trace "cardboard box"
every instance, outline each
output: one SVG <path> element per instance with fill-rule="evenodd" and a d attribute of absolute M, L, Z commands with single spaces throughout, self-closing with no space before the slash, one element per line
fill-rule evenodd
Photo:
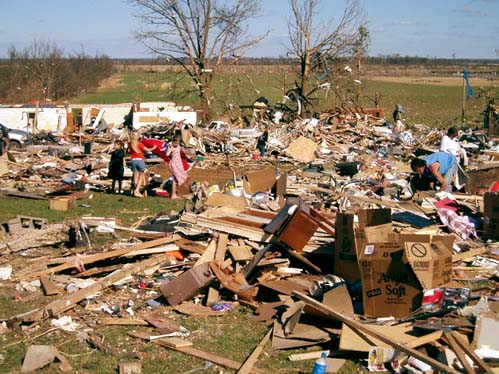
<path fill-rule="evenodd" d="M 404 249 L 401 243 L 375 243 L 366 245 L 359 255 L 358 262 L 361 275 L 364 313 L 368 317 L 380 317 L 393 316 L 397 318 L 402 318 L 407 316 L 421 305 L 422 295 L 420 284 L 409 263 L 404 253 Z"/>
<path fill-rule="evenodd" d="M 454 237 L 450 235 L 442 236 L 420 235 L 414 234 L 401 234 L 399 240 L 404 243 L 405 252 L 411 266 L 424 290 L 435 288 L 451 281 L 452 269 L 452 249 Z"/>
<path fill-rule="evenodd" d="M 452 263 L 452 247 L 454 239 L 452 235 L 436 236 L 412 234 L 396 234 L 388 232 L 388 225 L 381 225 L 377 227 L 372 227 L 362 230 L 357 228 L 356 239 L 358 248 L 362 249 L 358 254 L 359 267 L 361 275 L 364 309 L 364 315 L 371 317 L 380 317 L 393 316 L 399 318 L 407 317 L 410 313 L 420 307 L 422 298 L 422 290 L 434 288 L 451 281 Z M 372 241 L 384 239 L 384 241 L 375 243 Z"/>
<path fill-rule="evenodd" d="M 340 213 L 336 214 L 335 229 L 336 234 L 335 241 L 334 273 L 339 276 L 352 281 L 361 279 L 357 260 L 358 249 L 364 246 L 366 234 L 363 230 L 368 227 L 375 227 L 371 233 L 373 242 L 384 241 L 384 236 L 387 231 L 391 233 L 391 209 L 363 209 L 358 211 L 358 223 L 356 223 L 356 215 L 352 213 Z M 381 227 L 380 233 L 381 239 L 374 237 Z"/>
<path fill-rule="evenodd" d="M 50 199 L 50 202 L 49 209 L 53 210 L 64 211 L 68 210 L 75 207 L 76 205 L 75 199 L 71 197 L 55 197 L 57 198 Z"/>

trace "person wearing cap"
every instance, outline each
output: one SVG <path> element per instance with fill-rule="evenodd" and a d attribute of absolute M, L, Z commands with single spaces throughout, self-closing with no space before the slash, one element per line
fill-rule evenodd
<path fill-rule="evenodd" d="M 440 185 L 442 191 L 452 192 L 452 182 L 457 171 L 457 160 L 453 155 L 447 152 L 443 152 L 439 151 L 429 155 L 426 159 L 416 158 L 412 160 L 410 165 L 412 170 L 421 176 L 428 172 L 433 176 Z"/>

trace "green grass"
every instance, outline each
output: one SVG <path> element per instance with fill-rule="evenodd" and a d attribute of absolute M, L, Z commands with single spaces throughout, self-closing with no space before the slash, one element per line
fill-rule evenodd
<path fill-rule="evenodd" d="M 462 87 L 458 86 L 441 86 L 420 84 L 398 83 L 365 80 L 361 91 L 360 104 L 366 107 L 373 107 L 372 100 L 376 92 L 381 95 L 380 106 L 385 109 L 386 118 L 391 121 L 391 114 L 396 104 L 400 103 L 405 107 L 408 125 L 421 123 L 439 127 L 461 124 Z M 143 101 L 173 101 L 180 105 L 191 105 L 198 108 L 199 101 L 197 92 L 191 80 L 184 73 L 152 72 L 124 72 L 117 74 L 119 84 L 112 87 L 103 88 L 76 99 L 81 103 L 109 103 L 132 102 L 138 97 Z M 249 105 L 259 96 L 266 96 L 271 105 L 282 100 L 285 89 L 292 86 L 295 77 L 285 72 L 278 74 L 274 71 L 269 72 L 262 68 L 263 71 L 239 74 L 228 72 L 217 74 L 213 80 L 213 102 L 211 109 L 215 117 L 220 116 L 227 112 L 228 104 Z M 485 99 L 479 96 L 480 87 L 474 87 L 475 95 L 467 102 L 466 109 L 467 124 L 475 125 L 481 120 L 480 113 L 485 107 Z M 318 94 L 321 99 L 313 110 L 331 110 L 342 103 L 331 92 L 327 100 L 323 91 Z M 499 91 L 499 87 L 491 87 L 482 87 L 493 92 L 497 98 Z"/>
<path fill-rule="evenodd" d="M 159 197 L 151 197 L 139 199 L 130 196 L 112 195 L 107 195 L 99 192 L 95 192 L 90 200 L 78 200 L 76 207 L 67 211 L 61 211 L 49 210 L 49 200 L 37 200 L 14 198 L 0 198 L 0 222 L 4 222 L 19 215 L 33 216 L 47 219 L 51 222 L 59 222 L 65 219 L 84 216 L 113 217 L 120 218 L 125 225 L 131 224 L 144 215 L 154 215 L 160 213 L 169 214 L 171 210 L 179 211 L 183 206 L 183 202 Z"/>

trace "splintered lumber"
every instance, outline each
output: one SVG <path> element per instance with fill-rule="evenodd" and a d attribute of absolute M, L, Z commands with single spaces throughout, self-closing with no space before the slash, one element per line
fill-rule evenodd
<path fill-rule="evenodd" d="M 142 261 L 134 264 L 125 264 L 121 270 L 112 273 L 101 279 L 97 282 L 89 286 L 69 294 L 62 298 L 53 301 L 43 308 L 41 310 L 42 313 L 40 315 L 40 309 L 36 309 L 30 312 L 20 315 L 12 317 L 13 320 L 22 321 L 31 321 L 34 314 L 40 319 L 51 316 L 55 316 L 62 312 L 72 308 L 75 304 L 94 294 L 131 275 L 145 270 L 155 266 L 163 262 L 169 258 L 165 253 Z"/>
<path fill-rule="evenodd" d="M 41 277 L 40 279 L 41 285 L 46 296 L 49 296 L 59 294 L 61 291 L 55 284 L 46 277 Z"/>
<path fill-rule="evenodd" d="M 132 252 L 148 248 L 150 248 L 173 242 L 181 238 L 177 235 L 173 235 L 173 236 L 161 238 L 139 244 L 125 248 L 123 248 L 108 252 L 100 253 L 88 256 L 78 258 L 79 263 L 85 265 L 111 258 L 122 256 Z M 50 274 L 77 267 L 78 264 L 76 262 L 66 263 L 55 267 L 25 275 L 22 279 L 31 279 Z"/>
<path fill-rule="evenodd" d="M 73 307 L 77 303 L 89 296 L 135 273 L 141 272 L 157 265 L 169 259 L 168 255 L 163 254 L 142 261 L 134 264 L 125 264 L 121 270 L 112 273 L 93 284 L 68 295 L 62 299 L 56 300 L 47 305 L 44 309 L 50 313 L 49 314 L 53 316 Z"/>
<path fill-rule="evenodd" d="M 272 334 L 272 328 L 271 328 L 249 356 L 247 358 L 241 366 L 237 371 L 236 374 L 247 374 L 251 373 L 251 371 L 255 362 L 256 362 L 264 347 L 267 342 Z"/>
<path fill-rule="evenodd" d="M 151 340 L 151 343 L 161 346 L 204 360 L 212 362 L 217 365 L 227 368 L 237 370 L 241 367 L 241 363 L 207 352 L 199 350 L 193 347 L 181 347 L 177 348 L 170 346 L 161 339 Z M 145 333 L 139 332 L 129 332 L 128 334 L 133 337 L 144 340 L 149 341 L 149 335 Z M 263 374 L 263 371 L 255 368 L 251 368 L 251 373 L 259 374 Z"/>
<path fill-rule="evenodd" d="M 305 302 L 306 304 L 319 311 L 330 318 L 338 320 L 346 324 L 350 327 L 369 335 L 393 347 L 426 363 L 443 372 L 450 374 L 459 374 L 460 372 L 414 349 L 406 346 L 391 339 L 390 337 L 378 332 L 374 331 L 370 328 L 350 318 L 344 316 L 338 313 L 334 310 L 308 296 L 303 293 L 294 291 L 293 296 L 297 297 Z"/>
<path fill-rule="evenodd" d="M 237 223 L 227 222 L 221 219 L 204 217 L 190 213 L 185 213 L 180 217 L 180 221 L 194 224 L 198 226 L 217 231 L 240 236 L 256 242 L 269 242 L 271 235 L 265 232 L 261 229 Z"/>
<path fill-rule="evenodd" d="M 468 361 L 465 354 L 461 348 L 457 343 L 454 338 L 450 333 L 446 332 L 445 331 L 443 336 L 444 336 L 449 346 L 463 366 L 467 374 L 474 374 L 475 372 L 472 366 Z"/>
<path fill-rule="evenodd" d="M 221 233 L 218 238 L 216 250 L 214 258 L 215 261 L 224 261 L 225 257 L 225 254 L 227 250 L 228 239 L 228 235 L 224 233 Z"/>
<path fill-rule="evenodd" d="M 469 345 L 469 344 L 464 342 L 460 337 L 458 333 L 454 331 L 452 331 L 446 336 L 450 336 L 454 341 L 463 351 L 467 355 L 474 361 L 476 365 L 482 369 L 485 372 L 489 374 L 494 374 L 494 370 L 479 356 L 475 352 Z"/>

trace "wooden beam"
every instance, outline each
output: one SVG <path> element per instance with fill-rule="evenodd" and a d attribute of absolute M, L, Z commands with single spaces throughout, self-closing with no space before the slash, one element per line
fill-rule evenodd
<path fill-rule="evenodd" d="M 450 332 L 450 334 L 453 337 L 455 341 L 460 347 L 476 364 L 478 366 L 484 371 L 489 374 L 493 374 L 495 373 L 493 369 L 479 356 L 475 353 L 473 349 L 471 349 L 468 343 L 465 343 L 455 331 Z"/>
<path fill-rule="evenodd" d="M 394 341 L 389 337 L 373 330 L 366 326 L 350 318 L 343 316 L 332 309 L 310 297 L 300 292 L 294 291 L 293 295 L 306 303 L 306 304 L 319 311 L 330 318 L 338 320 L 346 324 L 352 328 L 363 332 L 385 343 L 434 367 L 448 374 L 460 374 L 460 372 L 414 349 Z"/>
<path fill-rule="evenodd" d="M 177 235 L 173 235 L 173 236 L 161 238 L 120 249 L 108 252 L 100 253 L 79 258 L 78 261 L 84 265 L 100 261 L 111 258 L 122 256 L 134 251 L 150 248 L 173 242 L 181 238 Z M 77 267 L 77 263 L 76 262 L 67 263 L 44 270 L 28 274 L 21 278 L 23 280 L 36 278 L 69 269 Z"/>
<path fill-rule="evenodd" d="M 241 367 L 241 363 L 208 352 L 202 351 L 192 347 L 184 347 L 176 348 L 168 345 L 161 339 L 152 340 L 151 343 L 171 349 L 203 360 L 212 362 L 217 365 L 227 368 L 236 370 Z M 128 334 L 133 337 L 140 339 L 149 341 L 149 335 L 145 333 L 139 332 L 129 332 Z M 263 374 L 265 373 L 261 370 L 253 368 L 250 372 L 257 374 Z"/>
<path fill-rule="evenodd" d="M 454 336 L 447 332 L 444 332 L 444 336 L 449 346 L 463 366 L 467 374 L 475 374 L 475 372 L 472 366 L 468 361 L 465 354 L 461 348 L 457 343 L 455 340 Z"/>
<path fill-rule="evenodd" d="M 253 351 L 247 358 L 241 366 L 237 371 L 236 374 L 247 374 L 251 373 L 251 371 L 255 362 L 256 362 L 264 347 L 267 342 L 272 334 L 272 328 L 270 328 L 266 335 L 263 338 Z"/>

